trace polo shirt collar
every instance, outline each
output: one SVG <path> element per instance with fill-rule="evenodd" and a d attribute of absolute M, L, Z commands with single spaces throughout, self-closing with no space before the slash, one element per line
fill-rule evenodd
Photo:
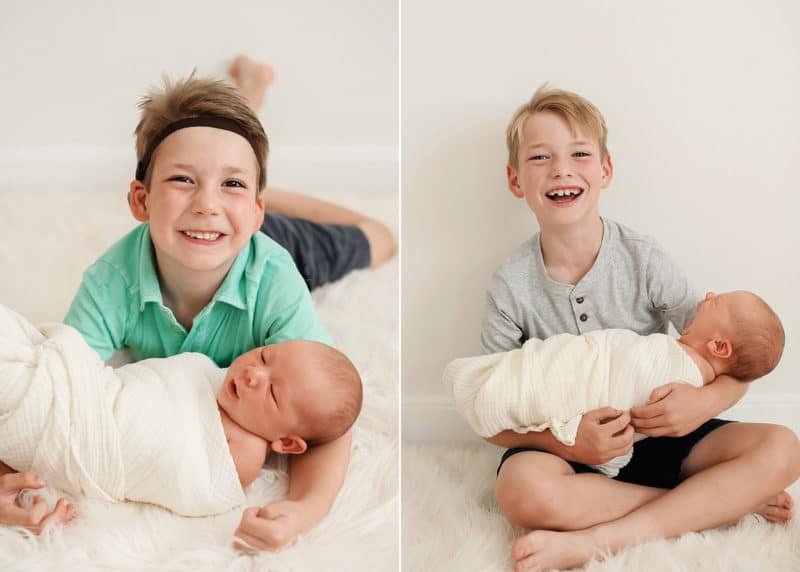
<path fill-rule="evenodd" d="M 149 224 L 145 223 L 140 243 L 139 266 L 139 270 L 138 274 L 140 283 L 139 285 L 140 297 L 140 311 L 144 311 L 145 305 L 149 302 L 154 302 L 160 305 L 164 305 L 156 272 L 155 256 L 149 230 Z"/>
<path fill-rule="evenodd" d="M 223 282 L 212 298 L 210 305 L 216 302 L 222 302 L 242 310 L 247 309 L 246 290 L 246 280 L 245 273 L 251 246 L 252 238 L 237 256 Z M 153 302 L 163 306 L 163 300 L 156 272 L 156 261 L 149 230 L 149 224 L 145 223 L 143 235 L 141 241 L 139 261 L 140 311 L 144 311 L 145 305 L 149 302 Z"/>
<path fill-rule="evenodd" d="M 251 250 L 252 238 L 239 253 L 235 259 L 225 278 L 213 297 L 211 303 L 222 302 L 242 310 L 247 309 L 246 286 L 246 273 L 247 265 Z"/>

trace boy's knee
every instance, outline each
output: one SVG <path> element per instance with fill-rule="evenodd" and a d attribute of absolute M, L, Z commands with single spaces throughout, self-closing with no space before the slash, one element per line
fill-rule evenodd
<path fill-rule="evenodd" d="M 515 479 L 513 475 L 507 475 L 511 478 L 498 479 L 495 490 L 495 494 L 498 504 L 511 522 L 516 525 L 528 528 L 560 529 L 562 527 L 561 516 L 560 487 L 556 476 L 532 472 L 525 474 L 524 479 Z"/>
<path fill-rule="evenodd" d="M 787 427 L 779 425 L 769 425 L 769 429 L 765 433 L 761 445 L 765 454 L 769 457 L 768 461 L 773 470 L 782 475 L 787 483 L 792 483 L 800 477 L 800 441 L 795 433 Z"/>
<path fill-rule="evenodd" d="M 395 238 L 393 234 L 385 224 L 373 219 L 368 219 L 358 223 L 358 226 L 364 233 L 369 243 L 370 248 L 371 260 L 370 267 L 374 268 L 388 261 L 395 255 L 397 246 Z"/>

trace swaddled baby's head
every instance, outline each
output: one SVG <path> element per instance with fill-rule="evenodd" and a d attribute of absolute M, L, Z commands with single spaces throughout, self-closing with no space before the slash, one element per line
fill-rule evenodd
<path fill-rule="evenodd" d="M 272 450 L 281 453 L 303 453 L 307 447 L 322 444 L 335 439 L 344 434 L 354 422 L 361 408 L 362 392 L 360 376 L 350 360 L 336 349 L 321 343 L 302 340 L 295 340 L 257 348 L 238 357 L 228 369 L 224 383 L 217 395 L 219 405 L 231 419 L 248 431 L 268 441 Z"/>

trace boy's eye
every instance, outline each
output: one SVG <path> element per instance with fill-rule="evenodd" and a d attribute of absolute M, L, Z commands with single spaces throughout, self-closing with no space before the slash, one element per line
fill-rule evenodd
<path fill-rule="evenodd" d="M 242 189 L 246 188 L 246 186 L 242 181 L 234 179 L 229 179 L 229 180 L 224 181 L 223 186 L 233 188 L 242 188 Z"/>
<path fill-rule="evenodd" d="M 578 157 L 587 157 L 591 156 L 590 153 L 583 151 L 578 151 L 574 153 L 573 156 Z"/>
<path fill-rule="evenodd" d="M 529 157 L 529 160 L 538 161 L 544 160 L 548 158 L 547 157 L 546 155 L 543 155 L 539 154 L 541 155 L 536 155 Z"/>
<path fill-rule="evenodd" d="M 183 183 L 191 183 L 191 179 L 187 176 L 180 175 L 176 175 L 169 178 L 169 181 L 173 181 Z"/>

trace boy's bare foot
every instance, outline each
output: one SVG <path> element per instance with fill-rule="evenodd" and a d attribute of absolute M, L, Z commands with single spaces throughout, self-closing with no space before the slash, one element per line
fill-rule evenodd
<path fill-rule="evenodd" d="M 254 111 L 258 111 L 262 104 L 266 90 L 275 77 L 275 72 L 273 68 L 266 64 L 260 63 L 244 55 L 239 55 L 234 59 L 229 68 L 228 72 L 231 78 L 242 93 L 247 99 L 251 107 Z"/>
<path fill-rule="evenodd" d="M 785 490 L 769 499 L 761 506 L 752 512 L 762 516 L 769 521 L 779 523 L 786 522 L 792 518 L 792 510 L 794 502 L 791 496 Z"/>
<path fill-rule="evenodd" d="M 535 530 L 516 540 L 512 548 L 512 555 L 515 561 L 515 572 L 543 572 L 555 569 L 561 570 L 576 568 L 581 566 L 596 556 L 600 556 L 603 551 L 597 545 L 589 530 L 566 532 L 557 532 L 545 530 Z"/>

